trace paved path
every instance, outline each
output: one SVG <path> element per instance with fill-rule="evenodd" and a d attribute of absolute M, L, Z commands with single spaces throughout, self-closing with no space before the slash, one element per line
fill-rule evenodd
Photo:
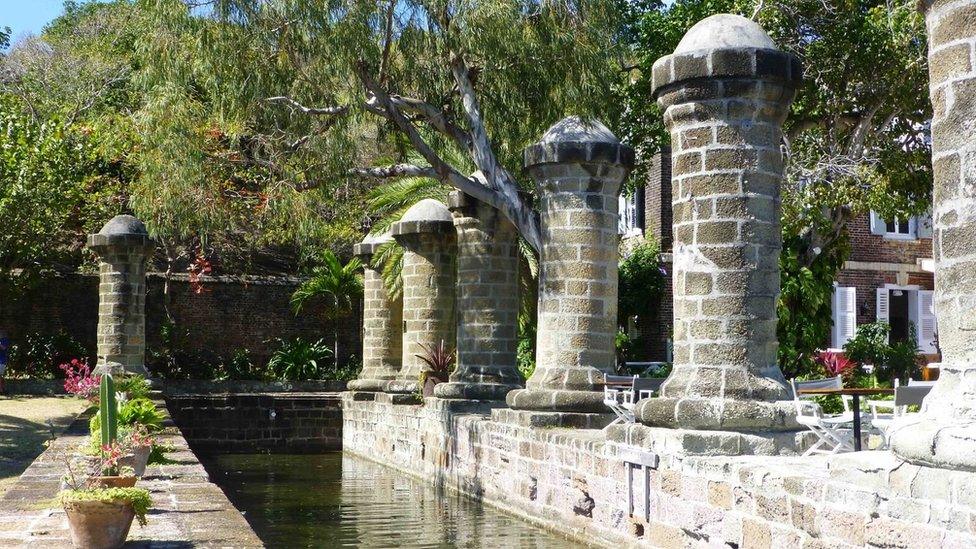
<path fill-rule="evenodd" d="M 161 440 L 176 449 L 167 455 L 175 464 L 150 466 L 146 476 L 136 485 L 149 489 L 154 501 L 146 528 L 133 524 L 125 547 L 179 548 L 184 547 L 263 547 L 262 543 L 238 511 L 232 505 L 217 485 L 209 482 L 208 475 L 176 427 L 168 420 Z M 71 546 L 65 513 L 52 501 L 59 489 L 60 479 L 65 471 L 63 456 L 87 441 L 87 417 L 80 417 L 26 470 L 0 501 L 0 547 L 63 548 Z"/>

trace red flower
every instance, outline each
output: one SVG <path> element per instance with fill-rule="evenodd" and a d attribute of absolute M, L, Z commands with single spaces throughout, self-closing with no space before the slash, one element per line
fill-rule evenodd
<path fill-rule="evenodd" d="M 840 353 L 828 351 L 818 353 L 816 361 L 822 366 L 830 377 L 840 375 L 846 378 L 853 373 L 856 363 L 852 361 Z"/>

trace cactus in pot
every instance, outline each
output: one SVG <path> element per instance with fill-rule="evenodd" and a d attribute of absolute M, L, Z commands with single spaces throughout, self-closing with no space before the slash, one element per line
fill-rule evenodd
<path fill-rule="evenodd" d="M 117 440 L 118 432 L 118 408 L 116 398 L 114 377 L 107 373 L 101 376 L 99 392 L 99 415 L 101 435 L 101 447 L 110 446 Z"/>

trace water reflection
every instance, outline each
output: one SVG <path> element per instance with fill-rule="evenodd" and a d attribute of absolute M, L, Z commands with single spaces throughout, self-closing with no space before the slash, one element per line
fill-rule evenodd
<path fill-rule="evenodd" d="M 335 453 L 318 455 L 224 455 L 204 459 L 207 469 L 235 505 L 244 512 L 249 522 L 268 547 L 302 547 L 427 548 L 434 547 L 497 548 L 570 548 L 579 546 L 518 519 L 449 492 L 441 494 L 431 486 L 374 463 L 348 455 Z"/>

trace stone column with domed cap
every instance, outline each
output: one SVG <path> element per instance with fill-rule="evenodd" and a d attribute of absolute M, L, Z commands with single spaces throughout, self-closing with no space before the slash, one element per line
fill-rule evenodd
<path fill-rule="evenodd" d="M 929 91 L 933 112 L 931 127 L 934 189 L 933 198 L 935 281 L 934 307 L 937 319 L 941 359 L 939 380 L 923 402 L 921 413 L 906 415 L 892 425 L 891 445 L 896 455 L 916 464 L 976 472 L 976 311 L 976 49 L 976 0 L 920 0 L 919 5 L 925 13 L 928 39 Z M 959 487 L 959 498 L 966 490 Z"/>
<path fill-rule="evenodd" d="M 432 199 L 425 199 L 418 202 L 405 212 L 400 221 L 392 225 L 391 233 L 404 250 L 401 275 L 402 279 L 403 311 L 402 366 L 395 379 L 386 384 L 385 391 L 398 394 L 411 394 L 418 392 L 420 375 L 428 366 L 419 356 L 442 343 L 452 353 L 456 345 L 455 278 L 456 234 L 451 213 L 443 203 Z"/>
<path fill-rule="evenodd" d="M 367 236 L 362 242 L 353 246 L 354 252 L 364 263 L 363 338 L 363 368 L 358 378 L 349 382 L 348 387 L 352 391 L 381 392 L 400 370 L 402 361 L 402 296 L 391 297 L 379 272 L 370 265 L 373 256 L 381 246 L 392 241 L 392 235 L 388 233 Z"/>
<path fill-rule="evenodd" d="M 577 117 L 569 117 L 552 126 L 538 143 L 524 150 L 525 168 L 538 184 L 543 248 L 540 253 L 536 369 L 523 389 L 510 392 L 506 401 L 512 409 L 529 411 L 605 413 L 602 389 L 605 373 L 613 371 L 615 364 L 614 339 L 617 321 L 618 197 L 621 184 L 633 166 L 633 150 L 621 142 L 599 121 L 586 122 Z"/>
<path fill-rule="evenodd" d="M 503 401 L 509 391 L 522 387 L 523 379 L 516 366 L 519 301 L 518 261 L 518 230 L 498 209 L 459 191 L 450 194 L 449 207 L 453 213 L 458 242 L 457 265 L 457 367 L 450 377 L 450 382 L 436 385 L 434 395 L 441 398 Z"/>
<path fill-rule="evenodd" d="M 97 333 L 98 366 L 111 369 L 120 364 L 129 373 L 148 375 L 145 365 L 145 324 L 146 260 L 152 252 L 153 246 L 145 226 L 141 221 L 130 215 L 118 215 L 109 221 L 99 232 L 88 237 L 88 245 L 99 257 L 99 311 Z"/>
<path fill-rule="evenodd" d="M 780 50 L 755 22 L 736 15 L 720 14 L 702 20 L 688 31 L 672 54 L 658 60 L 652 69 L 653 93 L 664 112 L 664 121 L 671 134 L 672 162 L 674 341 L 674 367 L 657 398 L 644 399 L 635 412 L 641 423 L 652 426 L 724 431 L 771 432 L 797 429 L 790 394 L 777 362 L 776 301 L 779 293 L 780 217 L 780 189 L 783 172 L 781 129 L 802 74 L 798 58 Z"/>

